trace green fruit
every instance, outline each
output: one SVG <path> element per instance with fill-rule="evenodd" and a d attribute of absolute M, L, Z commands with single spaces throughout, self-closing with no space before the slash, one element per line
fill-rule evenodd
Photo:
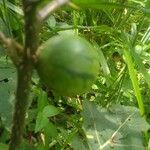
<path fill-rule="evenodd" d="M 96 51 L 91 45 L 89 42 L 82 38 L 77 36 L 55 36 L 43 44 L 43 45 L 38 54 L 37 70 L 40 78 L 47 87 L 48 87 L 55 92 L 61 95 L 68 96 L 73 96 L 84 93 L 84 92 L 88 91 L 95 80 L 98 74 L 99 70 L 99 64 L 98 55 Z"/>

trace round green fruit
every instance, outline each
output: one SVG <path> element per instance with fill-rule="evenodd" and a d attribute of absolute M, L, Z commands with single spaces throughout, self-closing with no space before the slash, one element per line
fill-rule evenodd
<path fill-rule="evenodd" d="M 55 36 L 43 44 L 38 52 L 38 55 L 37 70 L 40 78 L 46 86 L 55 92 L 61 95 L 68 96 L 73 96 L 81 94 L 88 91 L 95 80 L 99 72 L 99 64 L 98 55 L 96 51 L 89 42 L 82 38 L 77 36 Z"/>

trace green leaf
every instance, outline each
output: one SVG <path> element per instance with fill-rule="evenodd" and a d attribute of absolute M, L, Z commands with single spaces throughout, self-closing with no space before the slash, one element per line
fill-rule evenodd
<path fill-rule="evenodd" d="M 51 117 L 56 115 L 60 113 L 60 110 L 59 109 L 52 105 L 48 105 L 44 107 L 43 111 L 39 111 L 37 116 L 36 123 L 35 132 L 41 131 L 43 129 L 49 124 L 49 120 L 48 117 Z"/>
<path fill-rule="evenodd" d="M 57 130 L 53 123 L 49 122 L 48 124 L 44 129 L 45 134 L 49 139 L 51 137 L 56 138 L 58 134 Z"/>
<path fill-rule="evenodd" d="M 144 76 L 145 79 L 150 89 L 150 75 L 145 68 L 145 67 L 139 55 L 134 51 L 132 51 L 132 54 L 136 63 L 137 64 L 140 71 Z"/>
<path fill-rule="evenodd" d="M 44 147 L 43 143 L 38 143 L 37 150 L 45 150 L 45 145 Z"/>
<path fill-rule="evenodd" d="M 2 143 L 6 143 L 10 138 L 10 132 L 5 129 L 2 129 L 2 127 L 0 127 L 2 130 L 0 134 L 0 142 Z"/>
<path fill-rule="evenodd" d="M 150 1 L 148 0 L 147 1 L 145 5 L 144 11 L 148 18 L 149 17 L 150 19 Z"/>
<path fill-rule="evenodd" d="M 8 8 L 21 16 L 23 16 L 23 12 L 22 9 L 8 1 L 4 2 L 6 3 L 6 5 Z M 3 5 L 3 1 L 0 1 L 0 5 Z"/>
<path fill-rule="evenodd" d="M 8 150 L 8 145 L 1 143 L 0 144 L 0 150 Z"/>
<path fill-rule="evenodd" d="M 141 115 L 145 115 L 144 105 L 143 103 L 142 96 L 140 90 L 140 88 L 138 84 L 138 80 L 136 75 L 137 73 L 135 69 L 134 68 L 134 61 L 133 63 L 131 55 L 128 49 L 125 49 L 124 52 L 125 59 L 128 67 L 129 73 L 132 83 L 134 89 L 135 95 L 137 99 L 138 105 L 140 109 Z"/>
<path fill-rule="evenodd" d="M 142 117 L 141 119 L 138 109 L 134 107 L 117 105 L 112 106 L 109 110 L 100 107 L 95 105 L 94 103 L 86 101 L 84 101 L 83 107 L 83 111 L 82 115 L 84 120 L 83 127 L 84 130 L 88 141 L 93 150 L 99 150 L 97 149 L 104 150 L 102 149 L 110 150 L 113 148 L 116 150 L 143 150 L 145 149 L 143 144 L 142 141 L 143 140 L 142 131 L 147 131 L 150 126 Z"/>
<path fill-rule="evenodd" d="M 134 32 L 136 32 L 136 29 L 132 25 L 131 33 L 133 34 L 129 35 L 128 33 L 124 32 L 123 31 L 122 37 L 124 48 L 124 52 L 123 50 L 125 61 L 126 63 L 128 68 L 130 77 L 133 87 L 135 95 L 137 100 L 141 115 L 145 117 L 145 110 L 142 97 L 138 81 L 137 74 L 137 70 L 135 68 L 135 64 L 132 58 L 133 53 L 132 51 L 134 50 L 136 38 L 137 38 L 136 35 L 138 35 Z"/>
<path fill-rule="evenodd" d="M 99 60 L 102 67 L 103 73 L 104 71 L 104 76 L 105 76 L 107 80 L 107 84 L 110 85 L 110 81 L 111 75 L 110 70 L 105 57 L 101 49 L 100 48 L 98 52 L 99 54 Z"/>
<path fill-rule="evenodd" d="M 47 23 L 50 28 L 54 28 L 56 25 L 56 20 L 54 16 L 52 15 L 47 19 Z"/>
<path fill-rule="evenodd" d="M 6 24 L 3 20 L 3 19 L 0 18 L 0 31 L 1 31 L 7 35 L 9 35 L 9 32 L 7 27 L 6 29 Z"/>
<path fill-rule="evenodd" d="M 14 101 L 15 97 L 16 83 L 16 71 L 13 65 L 3 57 L 1 57 L 0 60 L 0 92 L 0 115 L 3 123 L 8 130 L 10 130 L 12 122 L 12 117 Z"/>
<path fill-rule="evenodd" d="M 22 144 L 21 142 L 20 150 L 36 150 L 34 146 L 26 140 L 23 140 Z"/>
<path fill-rule="evenodd" d="M 45 116 L 44 116 L 42 112 L 39 112 L 37 116 L 35 130 L 35 132 L 41 131 L 46 125 L 47 127 L 47 125 L 49 122 L 48 118 Z"/>
<path fill-rule="evenodd" d="M 49 145 L 52 139 L 56 139 L 56 138 L 58 135 L 57 129 L 50 121 L 44 129 L 45 141 L 45 148 L 46 146 L 45 150 L 46 148 L 49 149 Z"/>
<path fill-rule="evenodd" d="M 48 100 L 47 93 L 41 89 L 40 89 L 37 94 L 38 96 L 38 111 L 42 111 L 44 107 L 48 104 Z"/>
<path fill-rule="evenodd" d="M 54 106 L 53 105 L 50 105 L 46 106 L 43 110 L 43 115 L 46 117 L 51 117 L 56 115 L 60 113 L 60 110 Z"/>
<path fill-rule="evenodd" d="M 119 3 L 113 2 L 111 0 L 111 2 L 107 0 L 73 0 L 73 4 L 74 3 L 80 7 L 85 8 L 89 8 L 100 9 L 104 9 L 108 8 L 106 9 L 115 8 L 124 8 L 125 6 L 128 7 L 126 5 L 122 5 L 124 4 L 117 2 Z"/>
<path fill-rule="evenodd" d="M 90 150 L 90 148 L 85 139 L 82 137 L 78 135 L 76 135 L 73 139 L 71 144 L 73 148 L 73 150 L 81 150 L 79 149 L 84 150 Z"/>

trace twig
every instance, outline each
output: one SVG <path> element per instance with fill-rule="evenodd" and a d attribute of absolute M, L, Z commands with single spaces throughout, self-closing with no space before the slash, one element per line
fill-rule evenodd
<path fill-rule="evenodd" d="M 48 17 L 50 13 L 51 13 L 61 6 L 69 2 L 69 0 L 54 0 L 48 4 L 38 12 L 37 17 L 38 15 L 38 20 L 41 22 Z"/>
<path fill-rule="evenodd" d="M 17 42 L 13 39 L 7 38 L 1 31 L 0 34 L 0 43 L 4 45 L 5 48 L 6 46 L 7 53 L 10 57 L 13 62 L 16 66 L 20 66 L 18 65 L 20 64 L 22 59 L 21 58 L 21 57 L 23 53 L 23 47 Z"/>

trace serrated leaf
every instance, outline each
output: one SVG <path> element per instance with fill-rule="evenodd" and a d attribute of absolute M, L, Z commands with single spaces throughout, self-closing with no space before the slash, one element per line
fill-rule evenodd
<path fill-rule="evenodd" d="M 84 110 L 82 114 L 84 120 L 83 127 L 89 143 L 92 148 L 92 150 L 110 150 L 113 148 L 116 150 L 143 150 L 145 149 L 142 141 L 143 139 L 142 135 L 142 131 L 146 131 L 150 127 L 148 123 L 140 116 L 138 109 L 134 107 L 117 105 L 114 106 L 108 110 L 95 105 L 94 103 L 85 101 L 84 102 L 83 108 Z"/>
<path fill-rule="evenodd" d="M 54 106 L 52 105 L 48 105 L 44 107 L 43 111 L 39 111 L 37 116 L 36 123 L 35 132 L 37 132 L 43 129 L 49 124 L 49 120 L 48 117 L 51 117 L 56 115 L 60 113 L 60 110 Z"/>

